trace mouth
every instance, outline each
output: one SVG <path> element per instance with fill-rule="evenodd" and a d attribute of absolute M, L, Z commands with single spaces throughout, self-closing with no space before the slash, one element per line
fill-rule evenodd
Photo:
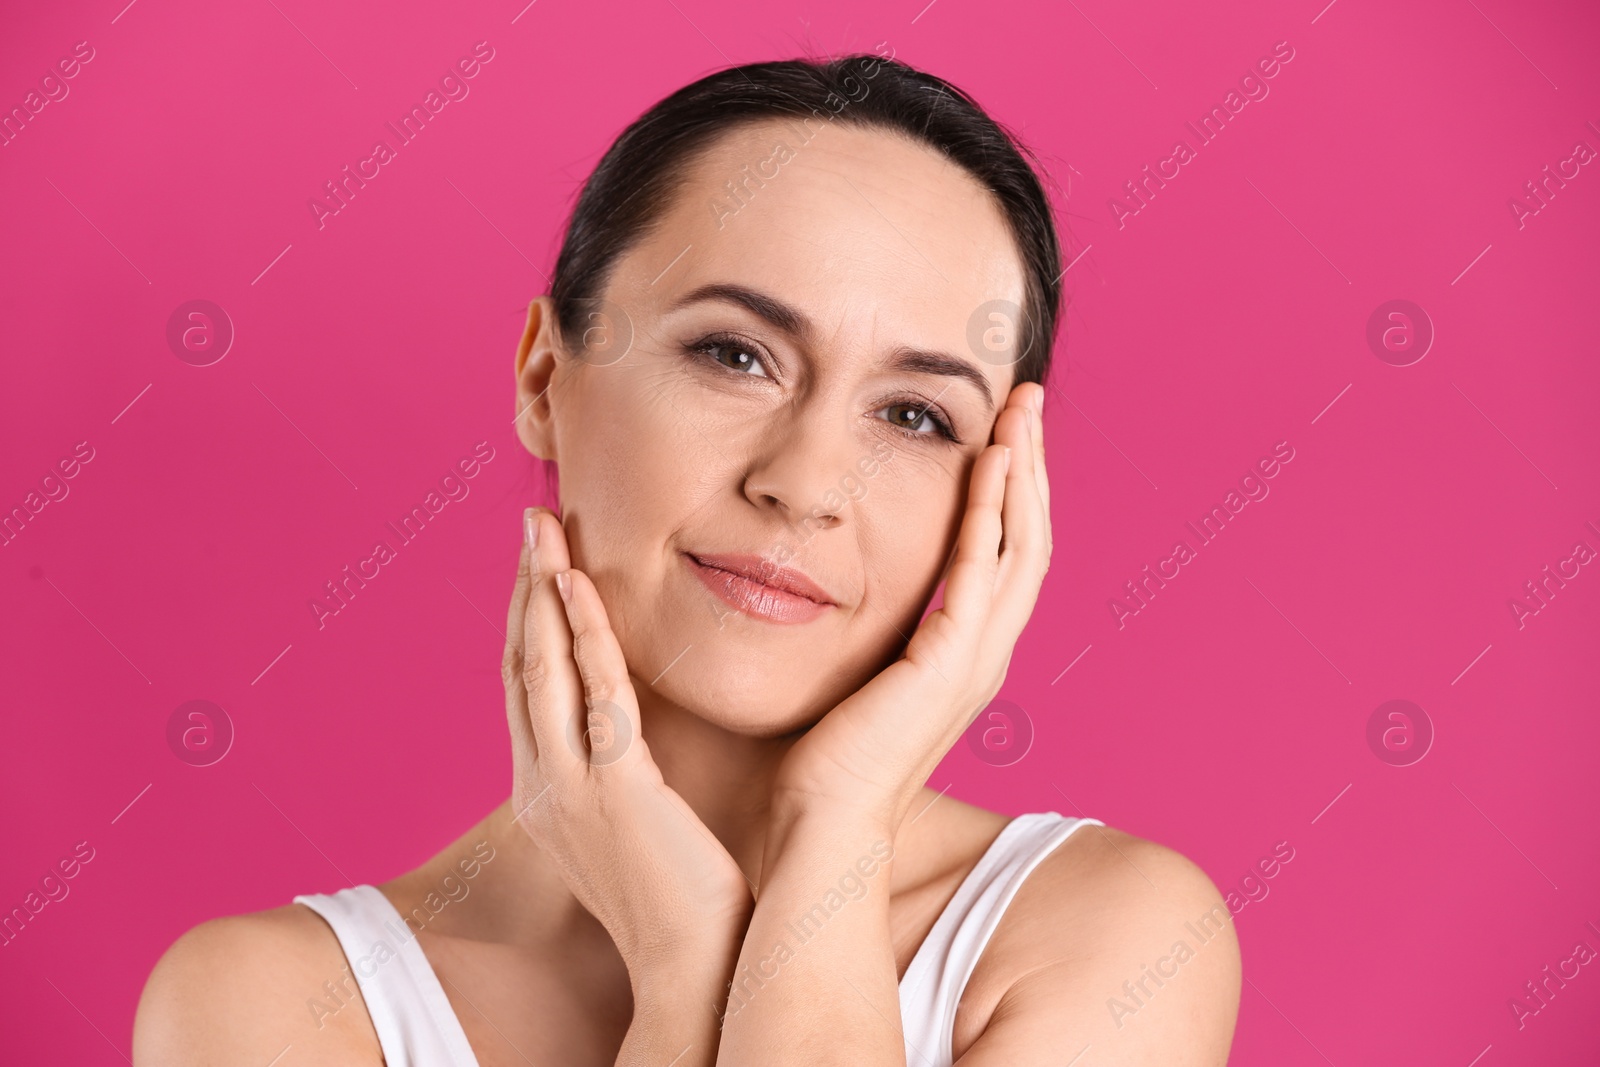
<path fill-rule="evenodd" d="M 790 568 L 775 567 L 759 557 L 734 554 L 702 555 L 684 552 L 683 557 L 688 567 L 712 593 L 739 611 L 761 620 L 782 623 L 799 623 L 811 621 L 836 604 L 823 589 L 801 572 Z"/>

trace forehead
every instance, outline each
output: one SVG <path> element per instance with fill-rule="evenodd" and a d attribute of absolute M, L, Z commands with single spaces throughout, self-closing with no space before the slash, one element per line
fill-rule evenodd
<path fill-rule="evenodd" d="M 863 343 L 925 345 L 972 357 L 993 376 L 997 398 L 1003 396 L 1012 371 L 1006 359 L 973 350 L 967 339 L 974 321 L 990 327 L 988 312 L 997 306 L 1021 307 L 1024 297 L 1023 267 L 1006 218 L 992 194 L 963 169 L 931 148 L 893 131 L 832 123 L 766 120 L 736 126 L 691 162 L 672 204 L 624 268 L 649 302 L 669 303 L 675 296 L 707 283 L 731 281 L 767 292 L 796 305 L 821 326 L 823 335 Z"/>

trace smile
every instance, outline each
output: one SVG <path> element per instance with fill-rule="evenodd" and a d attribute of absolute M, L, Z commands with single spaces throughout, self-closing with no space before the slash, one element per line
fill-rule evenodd
<path fill-rule="evenodd" d="M 774 569 L 758 557 L 724 555 L 703 557 L 683 552 L 683 558 L 688 567 L 712 593 L 736 609 L 752 617 L 776 623 L 805 623 L 813 620 L 835 605 L 823 590 L 797 571 L 783 568 Z"/>

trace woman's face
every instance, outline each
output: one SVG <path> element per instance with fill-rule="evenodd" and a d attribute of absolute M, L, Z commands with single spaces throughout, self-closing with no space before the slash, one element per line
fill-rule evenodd
<path fill-rule="evenodd" d="M 518 359 L 519 431 L 531 451 L 558 464 L 562 513 L 574 563 L 595 581 L 636 683 L 732 731 L 768 737 L 810 724 L 899 656 L 942 578 L 965 503 L 969 473 L 1012 389 L 1015 338 L 992 312 L 1024 302 L 1023 267 L 1001 210 L 978 182 L 934 151 L 887 131 L 828 125 L 801 145 L 796 124 L 765 122 L 731 130 L 689 168 L 683 188 L 654 231 L 617 262 L 590 328 L 587 355 L 561 349 L 548 299 L 536 301 Z M 772 589 L 780 567 L 815 584 L 810 600 Z M 765 566 L 765 583 L 732 576 L 740 567 Z"/>

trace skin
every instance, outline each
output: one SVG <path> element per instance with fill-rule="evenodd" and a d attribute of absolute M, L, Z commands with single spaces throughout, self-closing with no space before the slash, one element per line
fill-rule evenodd
<path fill-rule="evenodd" d="M 536 508 L 527 517 L 503 663 L 513 767 L 512 796 L 431 861 L 380 888 L 402 913 L 466 888 L 428 920 L 418 937 L 482 1064 L 904 1064 L 896 985 L 937 916 L 1008 819 L 927 789 L 928 775 L 1001 685 L 1049 564 L 1051 537 L 1039 385 L 1012 385 L 1013 366 L 969 350 L 968 317 L 987 300 L 1023 301 L 1023 268 L 1001 212 L 972 177 L 931 150 L 890 132 L 829 126 L 731 217 L 709 206 L 745 163 L 768 158 L 785 128 L 759 122 L 727 133 L 695 163 L 660 225 L 615 264 L 584 353 L 562 344 L 547 296 L 533 301 L 515 362 L 519 435 L 531 453 L 559 466 L 562 515 Z M 1237 940 L 1215 885 L 1180 853 L 1111 828 L 1083 827 L 1047 856 L 1022 885 L 971 976 L 957 1015 L 952 1052 L 959 1065 L 1225 1064 L 1241 989 Z M 133 1041 L 136 1064 L 381 1064 L 376 1035 L 333 933 L 310 909 L 296 905 L 206 922 L 180 937 L 155 967 L 140 1002 Z M 780 625 L 733 610 L 691 575 L 682 551 L 779 554 L 823 587 L 835 603 L 806 624 Z M 730 1003 L 729 983 L 879 842 L 893 857 L 755 994 Z M 807 328 L 787 330 L 732 299 L 684 300 L 705 285 L 743 285 L 799 312 Z M 894 367 L 899 346 L 946 353 L 981 380 Z M 1211 912 L 1222 932 L 1200 946 L 1186 926 Z M 1170 957 L 1180 939 L 1197 951 L 1178 965 Z M 494 850 L 468 879 L 459 863 Z M 924 610 L 942 580 L 942 608 Z"/>

